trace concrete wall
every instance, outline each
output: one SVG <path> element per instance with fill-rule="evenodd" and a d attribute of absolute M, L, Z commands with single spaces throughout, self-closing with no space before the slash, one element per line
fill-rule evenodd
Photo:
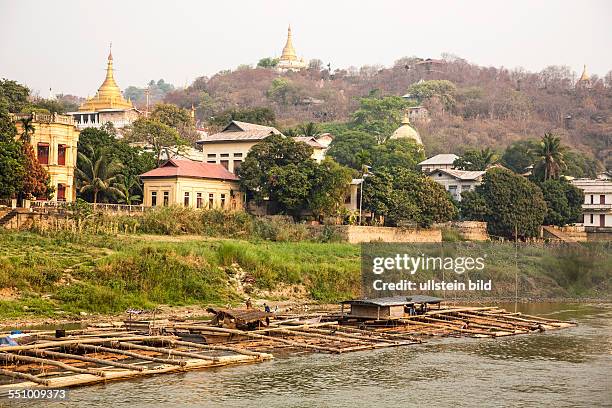
<path fill-rule="evenodd" d="M 486 222 L 472 221 L 454 221 L 448 223 L 435 225 L 436 227 L 440 226 L 440 227 L 444 226 L 448 228 L 452 229 L 458 232 L 464 239 L 472 241 L 486 241 L 490 240 L 490 236 L 488 235 Z"/>
<path fill-rule="evenodd" d="M 389 242 L 442 242 L 442 237 L 440 229 L 415 229 L 388 227 L 357 226 L 349 225 L 339 225 L 337 226 L 326 226 L 333 228 L 338 235 L 345 241 L 351 243 L 359 243 L 376 241 Z M 315 226 L 309 226 L 314 235 L 320 234 L 325 226 L 317 225 Z"/>

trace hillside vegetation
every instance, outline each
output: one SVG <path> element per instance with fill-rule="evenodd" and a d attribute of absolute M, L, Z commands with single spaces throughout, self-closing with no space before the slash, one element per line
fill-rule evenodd
<path fill-rule="evenodd" d="M 166 93 L 165 101 L 187 108 L 196 105 L 199 122 L 206 124 L 229 109 L 268 107 L 273 108 L 279 127 L 288 127 L 304 122 L 347 122 L 358 107 L 360 98 L 373 95 L 388 96 L 401 96 L 411 92 L 411 87 L 420 81 L 442 80 L 451 82 L 444 92 L 412 92 L 411 104 L 424 104 L 431 114 L 431 122 L 415 124 L 422 135 L 428 156 L 442 152 L 460 153 L 471 147 L 489 147 L 501 149 L 518 140 L 541 137 L 547 131 L 563 136 L 563 142 L 597 157 L 602 163 L 610 160 L 612 144 L 612 70 L 603 78 L 591 77 L 592 89 L 575 89 L 578 75 L 565 66 L 550 66 L 540 72 L 528 72 L 521 68 L 513 69 L 478 66 L 458 57 L 448 56 L 436 63 L 428 63 L 416 58 L 402 58 L 389 68 L 378 66 L 364 66 L 360 68 L 338 69 L 331 73 L 315 60 L 308 69 L 301 72 L 280 74 L 271 68 L 241 66 L 235 70 L 222 71 L 211 77 L 200 77 L 186 89 Z"/>

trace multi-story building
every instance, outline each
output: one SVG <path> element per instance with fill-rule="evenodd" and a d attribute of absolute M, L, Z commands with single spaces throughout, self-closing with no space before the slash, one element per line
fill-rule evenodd
<path fill-rule="evenodd" d="M 612 227 L 612 180 L 607 180 L 603 179 L 575 179 L 571 181 L 572 184 L 583 191 L 585 196 L 585 200 L 582 207 L 583 217 L 583 225 L 586 227 Z"/>
<path fill-rule="evenodd" d="M 72 116 L 53 114 L 32 113 L 27 115 L 13 115 L 19 138 L 23 132 L 22 119 L 31 118 L 34 132 L 30 134 L 30 141 L 39 162 L 49 172 L 51 184 L 56 190 L 51 200 L 72 202 L 76 200 L 76 189 L 74 173 L 77 162 L 77 145 L 79 138 L 79 131 Z"/>
<path fill-rule="evenodd" d="M 482 180 L 482 176 L 487 172 L 483 171 L 473 171 L 457 170 L 438 169 L 431 171 L 428 175 L 429 177 L 445 188 L 456 201 L 462 201 L 461 193 L 474 190 L 477 185 L 481 184 Z"/>
<path fill-rule="evenodd" d="M 234 174 L 242 163 L 253 146 L 272 135 L 283 135 L 280 131 L 273 127 L 260 125 L 237 121 L 233 121 L 220 132 L 204 137 L 196 143 L 202 147 L 203 160 L 208 163 L 213 163 L 220 164 Z M 313 137 L 294 137 L 296 141 L 304 142 L 313 148 L 312 158 L 318 162 L 323 161 L 327 148 L 324 144 L 320 143 Z"/>

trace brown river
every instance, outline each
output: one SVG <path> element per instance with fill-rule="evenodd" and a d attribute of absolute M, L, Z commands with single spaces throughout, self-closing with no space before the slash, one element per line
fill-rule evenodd
<path fill-rule="evenodd" d="M 506 337 L 497 339 L 429 339 L 427 344 L 337 355 L 319 354 L 305 354 L 282 357 L 265 363 L 174 374 L 72 389 L 66 402 L 20 403 L 15 406 L 134 408 L 155 406 L 168 407 L 351 407 L 408 407 L 417 406 L 490 407 L 595 407 L 612 406 L 612 304 L 544 304 L 518 305 L 518 311 L 560 319 L 574 320 L 579 323 L 578 327 L 539 334 Z M 505 305 L 510 311 L 515 305 Z"/>

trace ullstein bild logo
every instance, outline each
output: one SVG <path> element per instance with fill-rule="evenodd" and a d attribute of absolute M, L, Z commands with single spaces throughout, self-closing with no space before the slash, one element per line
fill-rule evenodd
<path fill-rule="evenodd" d="M 376 292 L 421 291 L 440 291 L 444 290 L 457 291 L 490 291 L 492 285 L 491 280 L 473 280 L 465 278 L 446 281 L 443 276 L 446 271 L 458 277 L 471 271 L 480 272 L 485 269 L 486 255 L 480 256 L 432 256 L 421 253 L 415 255 L 399 252 L 392 254 L 387 253 L 383 256 L 376 256 L 370 253 L 366 258 L 369 262 L 363 264 L 364 289 L 368 292 L 372 290 Z M 422 280 L 415 280 L 419 276 L 418 272 L 423 274 L 428 271 L 427 278 Z M 437 275 L 440 279 L 435 279 Z"/>

